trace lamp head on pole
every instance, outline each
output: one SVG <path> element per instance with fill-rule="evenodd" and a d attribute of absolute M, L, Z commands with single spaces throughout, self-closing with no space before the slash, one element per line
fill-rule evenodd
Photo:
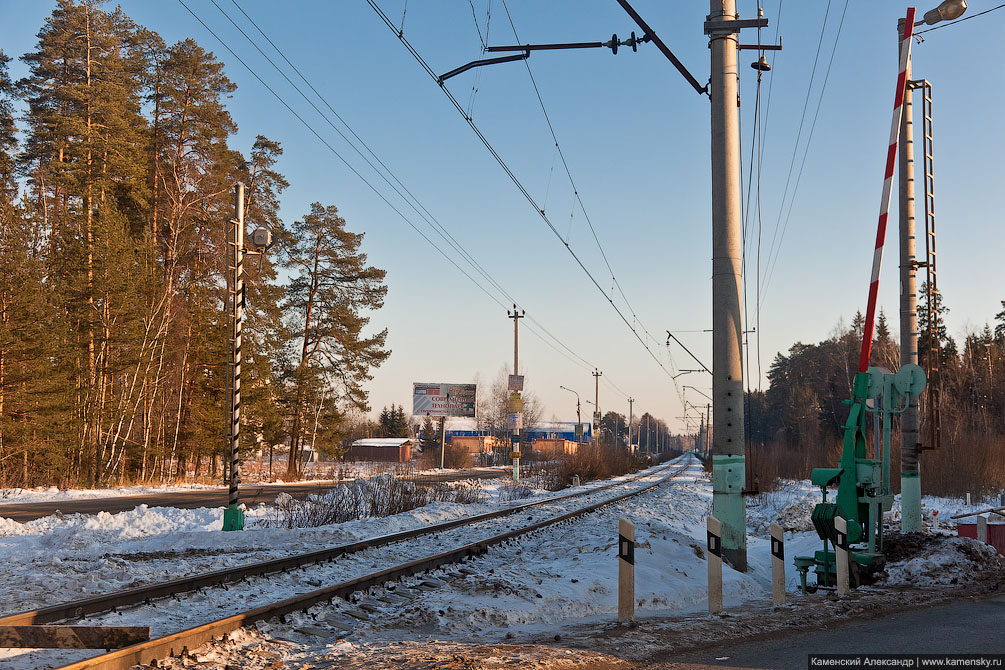
<path fill-rule="evenodd" d="M 944 0 L 939 6 L 925 13 L 923 22 L 928 25 L 932 25 L 944 20 L 953 20 L 958 18 L 967 10 L 967 4 L 966 0 Z M 921 21 L 914 25 L 921 25 Z"/>

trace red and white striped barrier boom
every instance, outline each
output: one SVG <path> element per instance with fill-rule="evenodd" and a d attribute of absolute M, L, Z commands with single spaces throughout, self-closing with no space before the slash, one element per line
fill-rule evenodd
<path fill-rule="evenodd" d="M 893 115 L 885 172 L 869 291 L 863 339 L 858 372 L 867 372 L 871 351 L 881 264 L 892 191 L 892 182 L 902 115 L 906 83 L 906 68 L 909 60 L 916 8 L 910 7 L 907 13 L 901 45 L 900 61 Z"/>

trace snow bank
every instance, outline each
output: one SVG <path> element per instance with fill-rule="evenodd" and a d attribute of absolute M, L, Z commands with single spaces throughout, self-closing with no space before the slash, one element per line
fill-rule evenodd
<path fill-rule="evenodd" d="M 981 571 L 993 567 L 1001 567 L 1002 561 L 993 547 L 970 538 L 935 536 L 923 536 L 925 541 L 918 554 L 911 558 L 887 565 L 885 584 L 900 586 L 928 586 L 964 583 L 974 581 L 979 578 Z"/>

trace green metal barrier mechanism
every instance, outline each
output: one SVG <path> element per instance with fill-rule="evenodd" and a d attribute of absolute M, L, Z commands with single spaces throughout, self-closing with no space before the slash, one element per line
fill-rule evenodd
<path fill-rule="evenodd" d="M 838 468 L 815 468 L 811 474 L 811 482 L 822 489 L 822 502 L 815 506 L 811 516 L 814 527 L 823 542 L 823 550 L 815 552 L 813 556 L 796 556 L 794 562 L 799 574 L 803 593 L 822 587 L 833 587 L 836 582 L 836 554 L 834 548 L 837 538 L 834 520 L 839 515 L 848 522 L 848 545 L 865 545 L 849 547 L 851 561 L 849 572 L 852 587 L 869 581 L 885 567 L 886 560 L 883 552 L 883 512 L 890 510 L 893 500 L 890 485 L 890 451 L 891 417 L 905 411 L 911 398 L 919 396 L 926 384 L 925 374 L 919 366 L 907 363 L 894 374 L 882 368 L 870 367 L 868 372 L 857 372 L 853 384 L 853 399 L 844 402 L 850 407 L 848 422 L 844 427 L 843 451 Z M 866 437 L 866 413 L 876 414 L 873 458 L 868 457 Z M 816 585 L 807 585 L 807 574 L 814 567 L 817 579 Z M 837 486 L 836 500 L 828 503 L 828 489 Z"/>

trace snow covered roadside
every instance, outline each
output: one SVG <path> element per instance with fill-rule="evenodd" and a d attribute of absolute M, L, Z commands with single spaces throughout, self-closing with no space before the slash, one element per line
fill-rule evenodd
<path fill-rule="evenodd" d="M 269 621 L 196 651 L 193 660 L 205 667 L 267 668 L 271 662 L 292 667 L 343 667 L 363 661 L 368 668 L 428 668 L 564 667 L 570 657 L 614 668 L 626 658 L 644 662 L 651 650 L 681 648 L 720 640 L 874 614 L 883 610 L 937 603 L 947 597 L 948 583 L 978 579 L 985 568 L 1002 578 L 1001 564 L 970 540 L 939 537 L 941 545 L 919 549 L 898 545 L 910 555 L 898 556 L 884 584 L 862 588 L 840 601 L 831 593 L 797 596 L 798 575 L 788 566 L 789 606 L 772 609 L 769 588 L 770 563 L 766 526 L 778 518 L 787 529 L 787 555 L 807 554 L 820 547 L 815 532 L 800 529 L 809 527 L 809 513 L 821 494 L 807 482 L 795 482 L 749 506 L 748 573 L 724 570 L 726 615 L 714 618 L 706 613 L 705 517 L 710 509 L 712 487 L 697 463 L 671 484 L 568 524 L 539 531 L 458 567 L 448 566 L 390 588 L 372 589 L 354 602 L 313 608 L 308 615 L 290 615 L 285 622 Z M 638 626 L 626 630 L 616 626 L 616 523 L 621 515 L 636 522 L 636 589 Z M 541 655 L 542 643 L 548 645 L 551 655 Z M 183 667 L 182 662 L 170 661 L 169 667 Z"/>
<path fill-rule="evenodd" d="M 293 529 L 266 527 L 261 523 L 278 517 L 275 506 L 260 505 L 246 510 L 246 531 L 234 533 L 221 533 L 223 507 L 188 509 L 140 506 L 122 513 L 54 515 L 21 524 L 0 516 L 0 579 L 7 584 L 16 584 L 20 587 L 0 590 L 0 612 L 9 613 L 177 577 L 348 543 L 356 540 L 418 528 L 511 505 L 502 494 L 506 489 L 503 480 L 481 480 L 482 503 L 466 504 L 439 502 L 404 513 L 378 519 L 370 518 L 314 528 Z M 553 497 L 554 493 L 531 489 L 521 503 Z M 589 482 L 579 490 L 590 490 L 612 482 Z"/>
<path fill-rule="evenodd" d="M 192 483 L 177 485 L 141 485 L 124 487 L 97 489 L 60 489 L 56 487 L 41 487 L 30 489 L 0 489 L 0 515 L 3 505 L 86 499 L 127 497 L 200 490 L 224 490 L 223 486 Z"/>
<path fill-rule="evenodd" d="M 40 487 L 29 489 L 16 488 L 0 489 L 0 516 L 4 505 L 89 499 L 131 497 L 203 490 L 225 491 L 228 487 L 218 484 L 190 483 L 180 484 L 142 485 L 108 488 L 86 489 L 60 489 L 56 487 Z M 405 465 L 367 462 L 334 462 L 319 464 L 310 464 L 310 472 L 315 477 L 289 481 L 279 479 L 269 482 L 253 482 L 241 475 L 248 486 L 293 486 L 305 484 L 315 484 L 334 483 L 336 477 L 341 480 L 359 477 L 367 477 L 382 473 L 403 474 L 418 476 L 445 474 L 462 474 L 466 470 L 456 469 L 418 469 L 409 463 Z M 474 468 L 480 472 L 490 468 Z"/>

